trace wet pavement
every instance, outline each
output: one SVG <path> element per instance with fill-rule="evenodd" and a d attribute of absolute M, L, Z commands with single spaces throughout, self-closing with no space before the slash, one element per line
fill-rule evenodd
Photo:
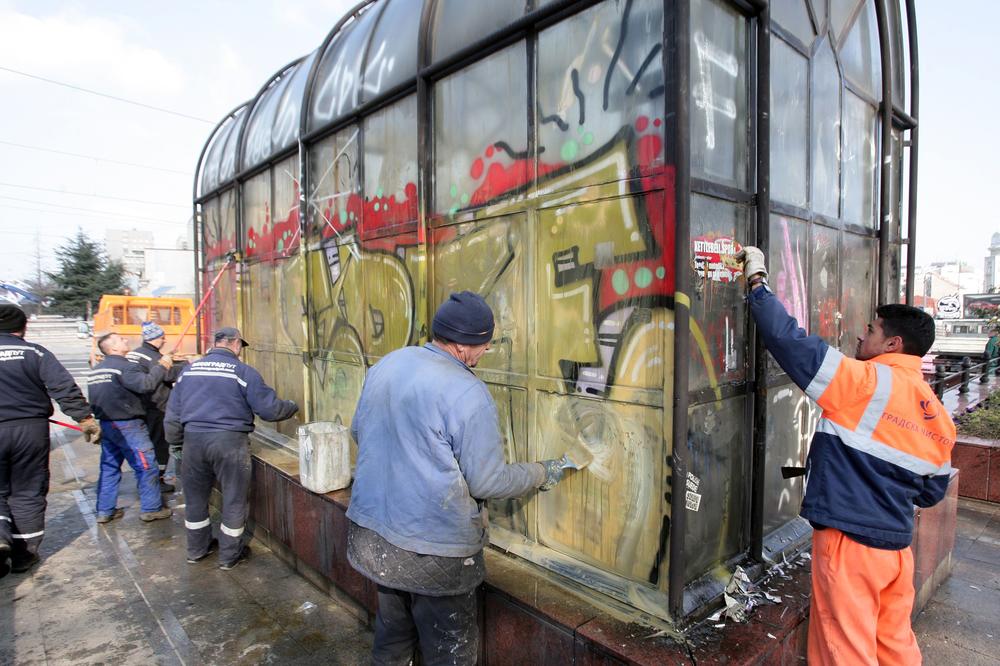
<path fill-rule="evenodd" d="M 129 471 L 123 475 L 119 504 L 126 509 L 125 517 L 107 525 L 96 525 L 93 508 L 97 476 L 98 449 L 64 430 L 54 430 L 51 457 L 51 484 L 41 562 L 26 574 L 10 574 L 0 580 L 0 664 L 79 664 L 83 663 L 180 664 L 280 663 L 285 664 L 367 664 L 372 635 L 353 610 L 337 602 L 304 580 L 264 547 L 254 542 L 252 559 L 229 572 L 219 571 L 214 555 L 193 566 L 185 561 L 182 493 L 165 496 L 176 511 L 172 519 L 141 523 L 134 477 Z"/>
<path fill-rule="evenodd" d="M 1000 505 L 974 500 L 960 499 L 959 503 L 952 575 L 942 585 L 914 623 L 914 628 L 926 665 L 949 664 L 965 666 L 1000 665 L 1000 553 Z"/>

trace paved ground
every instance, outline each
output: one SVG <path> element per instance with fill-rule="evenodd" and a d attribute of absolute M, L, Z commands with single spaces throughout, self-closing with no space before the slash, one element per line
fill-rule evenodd
<path fill-rule="evenodd" d="M 952 574 L 942 585 L 913 625 L 924 656 L 924 662 L 929 665 L 975 666 L 1000 664 L 1000 505 L 963 499 L 959 502 L 956 544 L 953 553 L 955 563 Z"/>
<path fill-rule="evenodd" d="M 155 664 L 220 664 L 237 663 L 366 664 L 371 644 L 370 633 L 353 613 L 310 585 L 266 549 L 254 543 L 253 559 L 229 572 L 219 571 L 214 557 L 192 566 L 184 561 L 183 495 L 169 496 L 176 512 L 172 519 L 145 524 L 138 520 L 138 501 L 132 473 L 124 475 L 119 505 L 126 508 L 126 517 L 106 526 L 97 526 L 93 513 L 97 450 L 78 437 L 64 438 L 61 432 L 53 439 L 52 476 L 42 562 L 28 574 L 11 574 L 0 580 L 0 664 L 79 664 L 84 663 Z"/>

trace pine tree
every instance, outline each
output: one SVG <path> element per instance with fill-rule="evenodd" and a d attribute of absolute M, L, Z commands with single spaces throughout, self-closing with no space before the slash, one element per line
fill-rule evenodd
<path fill-rule="evenodd" d="M 125 288 L 124 271 L 122 263 L 109 260 L 100 246 L 87 238 L 82 229 L 78 229 L 76 236 L 56 251 L 59 268 L 58 272 L 46 273 L 53 283 L 51 295 L 55 301 L 49 311 L 68 316 L 86 316 L 88 301 L 95 311 L 102 294 L 122 294 Z"/>

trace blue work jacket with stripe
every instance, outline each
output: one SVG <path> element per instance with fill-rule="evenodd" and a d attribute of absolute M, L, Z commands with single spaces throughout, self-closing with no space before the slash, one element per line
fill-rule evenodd
<path fill-rule="evenodd" d="M 131 362 L 123 355 L 108 355 L 87 374 L 88 393 L 95 416 L 100 420 L 117 421 L 143 418 L 147 412 L 141 396 L 152 392 L 163 380 L 167 371 L 163 366 L 156 364 L 148 370 Z"/>
<path fill-rule="evenodd" d="M 299 409 L 295 402 L 278 398 L 273 388 L 266 384 L 257 370 L 239 360 L 235 353 L 226 348 L 214 347 L 201 359 L 192 362 L 181 374 L 170 395 L 164 420 L 167 442 L 180 444 L 185 429 L 194 432 L 234 431 L 239 432 L 253 432 L 255 414 L 265 421 L 280 421 L 292 417 Z"/>
<path fill-rule="evenodd" d="M 954 423 L 922 376 L 920 357 L 896 353 L 883 354 L 866 361 L 851 359 L 816 336 L 808 335 L 767 287 L 754 290 L 748 296 L 750 308 L 765 345 L 785 372 L 823 411 L 809 450 L 806 469 L 806 492 L 800 514 L 815 526 L 837 528 L 861 544 L 893 551 L 907 547 L 912 540 L 913 506 L 931 507 L 944 497 L 952 470 L 950 460 L 956 434 Z"/>
<path fill-rule="evenodd" d="M 484 500 L 520 497 L 543 484 L 546 470 L 538 463 L 506 463 L 497 409 L 486 384 L 462 362 L 431 342 L 420 347 L 409 346 L 389 353 L 368 371 L 350 428 L 359 448 L 348 518 L 360 526 L 376 532 L 394 546 L 415 553 L 448 557 L 470 557 L 481 551 L 488 541 L 488 522 Z"/>

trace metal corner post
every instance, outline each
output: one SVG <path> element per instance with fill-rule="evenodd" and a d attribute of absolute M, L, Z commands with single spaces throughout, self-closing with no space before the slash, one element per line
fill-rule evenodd
<path fill-rule="evenodd" d="M 878 231 L 879 246 L 878 259 L 877 305 L 888 304 L 890 242 L 891 202 L 892 146 L 892 75 L 888 20 L 886 0 L 875 0 L 876 16 L 880 49 L 882 98 L 880 107 L 881 149 L 879 188 Z M 891 300 L 895 302 L 896 296 Z"/>
<path fill-rule="evenodd" d="M 910 59 L 909 66 L 911 87 L 909 113 L 915 124 L 910 131 L 908 200 L 907 212 L 908 216 L 906 288 L 906 303 L 913 305 L 915 293 L 913 284 L 916 259 L 918 158 L 919 132 L 919 73 L 918 40 L 914 0 L 906 0 L 907 26 Z"/>
<path fill-rule="evenodd" d="M 768 5 L 763 5 L 756 18 L 756 84 L 753 89 L 755 94 L 755 144 L 756 198 L 754 243 L 768 256 L 769 246 L 770 200 L 770 21 Z M 752 450 L 751 462 L 752 470 L 750 532 L 751 555 L 756 559 L 763 560 L 763 539 L 764 487 L 766 452 L 767 398 L 767 352 L 762 339 L 750 317 L 749 336 L 753 342 L 752 357 L 753 369 L 753 409 L 751 442 Z"/>
<path fill-rule="evenodd" d="M 684 497 L 689 458 L 688 441 L 688 406 L 689 328 L 691 273 L 688 263 L 690 230 L 690 140 L 689 123 L 690 87 L 690 0 L 677 0 L 672 3 L 664 3 L 665 52 L 669 50 L 668 62 L 672 63 L 672 86 L 668 85 L 666 117 L 674 116 L 673 136 L 675 175 L 675 237 L 674 352 L 672 448 L 671 457 L 672 461 L 669 546 L 669 579 L 668 596 L 671 615 L 678 620 L 683 616 L 686 561 L 685 542 L 687 511 Z"/>

